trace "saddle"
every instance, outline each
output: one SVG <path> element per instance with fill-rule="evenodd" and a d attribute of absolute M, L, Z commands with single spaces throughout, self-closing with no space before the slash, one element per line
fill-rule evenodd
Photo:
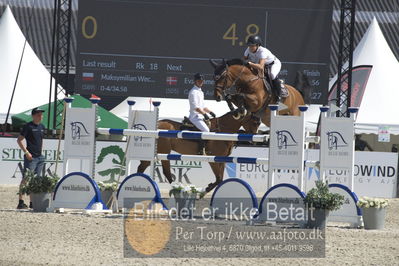
<path fill-rule="evenodd" d="M 198 131 L 200 131 L 196 126 L 192 124 L 192 123 L 189 119 L 188 117 L 184 116 L 184 118 L 180 127 L 180 130 Z"/>
<path fill-rule="evenodd" d="M 200 131 L 189 119 L 188 117 L 184 116 L 184 118 L 180 127 L 180 130 L 199 131 Z M 208 122 L 206 122 L 208 126 L 209 127 L 210 127 L 210 123 Z"/>
<path fill-rule="evenodd" d="M 273 82 L 272 82 L 270 77 L 268 74 L 269 68 L 272 64 L 268 65 L 270 66 L 265 65 L 265 71 L 264 69 L 265 76 L 263 80 L 266 90 L 269 94 L 276 95 L 276 91 L 273 87 Z M 285 84 L 284 80 L 281 80 L 281 91 L 280 93 L 282 98 L 285 98 L 289 96 L 289 91 Z"/>

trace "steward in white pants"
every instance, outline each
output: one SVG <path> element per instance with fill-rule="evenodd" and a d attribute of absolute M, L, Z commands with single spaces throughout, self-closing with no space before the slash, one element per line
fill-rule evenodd
<path fill-rule="evenodd" d="M 206 114 L 208 113 L 214 117 L 216 116 L 211 110 L 204 106 L 204 94 L 201 88 L 204 83 L 204 78 L 202 74 L 198 73 L 194 75 L 194 84 L 193 88 L 189 92 L 189 96 L 188 96 L 190 107 L 190 112 L 189 119 L 200 131 L 205 132 L 209 132 L 210 130 L 208 126 L 204 120 L 209 120 L 209 116 Z M 199 147 L 199 154 L 205 154 L 204 149 L 206 144 L 205 141 L 201 141 Z"/>

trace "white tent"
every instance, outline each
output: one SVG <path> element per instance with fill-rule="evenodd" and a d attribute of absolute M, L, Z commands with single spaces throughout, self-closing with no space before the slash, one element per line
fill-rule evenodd
<path fill-rule="evenodd" d="M 6 114 L 8 110 L 13 90 L 24 45 L 26 40 L 17 23 L 8 5 L 0 20 L 0 94 L 1 92 L 0 102 L 0 123 L 4 123 Z M 35 107 L 47 103 L 49 95 L 50 75 L 28 43 L 26 43 L 20 70 L 10 112 L 12 114 L 18 113 Z M 11 120 L 11 116 L 9 116 L 8 124 Z"/>
<path fill-rule="evenodd" d="M 399 107 L 397 102 L 399 98 L 399 84 L 397 78 L 399 71 L 399 64 L 385 39 L 376 19 L 374 18 L 365 34 L 356 48 L 353 55 L 353 66 L 366 65 L 372 65 L 373 67 L 367 83 L 356 121 L 356 133 L 369 133 L 378 134 L 378 125 L 383 125 L 390 126 L 390 134 L 399 134 L 399 118 L 398 120 Z M 308 118 L 308 123 L 313 125 L 312 131 L 315 131 L 318 120 L 318 115 L 313 115 Z M 330 82 L 329 86 L 332 87 L 338 77 L 336 75 Z"/>

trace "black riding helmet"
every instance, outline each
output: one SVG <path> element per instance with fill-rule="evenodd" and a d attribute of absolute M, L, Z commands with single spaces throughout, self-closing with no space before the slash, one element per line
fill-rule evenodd
<path fill-rule="evenodd" d="M 194 81 L 199 80 L 204 80 L 204 78 L 203 74 L 199 73 L 196 73 L 194 76 Z"/>
<path fill-rule="evenodd" d="M 262 41 L 260 37 L 256 35 L 254 36 L 250 36 L 247 41 L 247 45 L 249 46 L 250 45 L 260 45 L 258 46 L 262 45 Z"/>

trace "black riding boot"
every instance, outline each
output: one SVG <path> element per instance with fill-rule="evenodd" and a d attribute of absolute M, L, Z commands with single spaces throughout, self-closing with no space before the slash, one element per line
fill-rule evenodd
<path fill-rule="evenodd" d="M 282 82 L 280 79 L 279 79 L 277 78 L 272 81 L 273 85 L 274 92 L 275 92 L 277 104 L 278 103 L 282 100 L 281 99 Z"/>
<path fill-rule="evenodd" d="M 206 155 L 206 142 L 207 144 L 206 140 L 199 140 L 198 143 L 199 143 L 198 146 L 198 155 Z"/>

